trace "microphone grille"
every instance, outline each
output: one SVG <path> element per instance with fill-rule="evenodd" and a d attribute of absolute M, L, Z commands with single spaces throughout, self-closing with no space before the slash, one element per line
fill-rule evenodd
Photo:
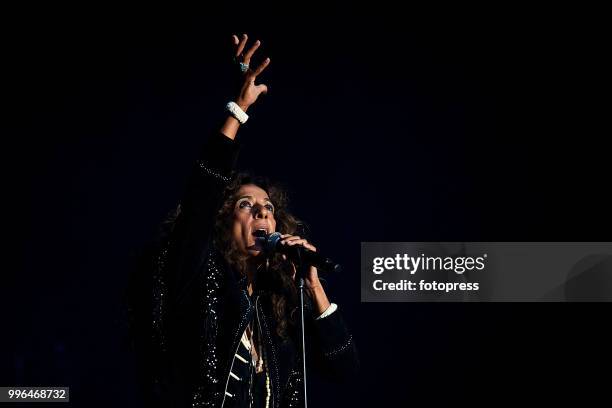
<path fill-rule="evenodd" d="M 266 240 L 266 251 L 271 253 L 274 252 L 278 243 L 281 239 L 281 233 L 277 232 L 273 232 L 272 234 L 269 234 Z"/>

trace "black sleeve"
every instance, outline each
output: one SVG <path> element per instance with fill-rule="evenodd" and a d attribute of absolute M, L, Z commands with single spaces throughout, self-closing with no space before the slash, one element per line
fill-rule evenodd
<path fill-rule="evenodd" d="M 311 362 L 316 370 L 325 377 L 331 380 L 340 381 L 352 379 L 358 373 L 359 367 L 359 361 L 354 339 L 343 319 L 340 311 L 336 310 L 335 312 L 321 319 L 312 319 L 310 323 L 311 340 L 312 342 L 310 349 L 311 357 L 307 357 Z"/>
<path fill-rule="evenodd" d="M 313 302 L 309 295 L 305 297 L 305 317 L 310 316 L 306 320 L 307 362 L 320 376 L 334 382 L 342 382 L 352 380 L 358 375 L 360 363 L 354 338 L 344 320 L 339 306 L 333 313 L 319 320 L 320 313 L 315 312 Z M 326 281 L 322 279 L 322 284 L 326 293 L 330 292 Z"/>
<path fill-rule="evenodd" d="M 170 239 L 169 252 L 168 256 L 170 264 L 168 278 L 170 300 L 180 308 L 194 283 L 208 250 L 211 245 L 216 215 L 222 205 L 224 191 L 228 184 L 237 159 L 239 148 L 238 143 L 218 132 L 208 139 L 202 148 L 199 158 L 195 164 L 189 177 L 184 195 L 181 201 L 181 212 L 177 219 Z"/>
<path fill-rule="evenodd" d="M 149 245 L 136 257 L 129 279 L 127 291 L 127 304 L 128 324 L 131 346 L 135 353 L 137 367 L 147 401 L 157 401 L 146 406 L 157 406 L 181 384 L 191 377 L 178 375 L 173 368 L 184 361 L 174 362 L 176 355 L 172 340 L 178 338 L 180 347 L 197 367 L 197 360 L 190 357 L 197 354 L 197 324 L 192 324 L 197 317 L 197 276 L 211 242 L 216 215 L 222 203 L 224 191 L 229 182 L 237 159 L 239 148 L 238 143 L 219 133 L 213 133 L 204 143 L 197 160 L 192 167 L 180 205 L 180 211 L 174 222 L 164 223 L 163 232 L 157 240 Z"/>

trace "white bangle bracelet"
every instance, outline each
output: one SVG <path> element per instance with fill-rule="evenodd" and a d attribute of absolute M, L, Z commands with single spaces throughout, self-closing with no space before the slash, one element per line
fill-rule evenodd
<path fill-rule="evenodd" d="M 248 119 L 249 117 L 236 103 L 232 101 L 233 102 L 228 102 L 226 106 L 226 110 L 231 113 L 233 117 L 237 119 L 240 123 L 240 124 L 244 124 Z"/>
<path fill-rule="evenodd" d="M 333 303 L 331 303 L 329 307 L 319 316 L 314 320 L 318 320 L 323 319 L 326 317 L 330 315 L 336 311 L 338 307 L 337 308 L 337 304 Z"/>

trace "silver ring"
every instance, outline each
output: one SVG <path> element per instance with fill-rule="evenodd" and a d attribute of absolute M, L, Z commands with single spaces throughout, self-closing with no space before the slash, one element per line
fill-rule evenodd
<path fill-rule="evenodd" d="M 249 64 L 243 63 L 244 62 L 239 62 L 240 67 L 240 71 L 243 73 L 247 72 L 249 68 Z"/>

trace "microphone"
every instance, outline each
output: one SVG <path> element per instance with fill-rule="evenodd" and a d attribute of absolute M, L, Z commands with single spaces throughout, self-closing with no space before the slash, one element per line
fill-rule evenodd
<path fill-rule="evenodd" d="M 300 265 L 300 263 L 313 266 L 320 270 L 328 273 L 332 272 L 336 273 L 341 271 L 341 266 L 330 259 L 301 245 L 296 245 L 290 246 L 281 244 L 281 235 L 278 231 L 267 235 L 264 230 L 259 230 L 254 233 L 259 241 L 265 253 L 272 254 L 276 252 L 284 254 L 290 259 Z"/>

